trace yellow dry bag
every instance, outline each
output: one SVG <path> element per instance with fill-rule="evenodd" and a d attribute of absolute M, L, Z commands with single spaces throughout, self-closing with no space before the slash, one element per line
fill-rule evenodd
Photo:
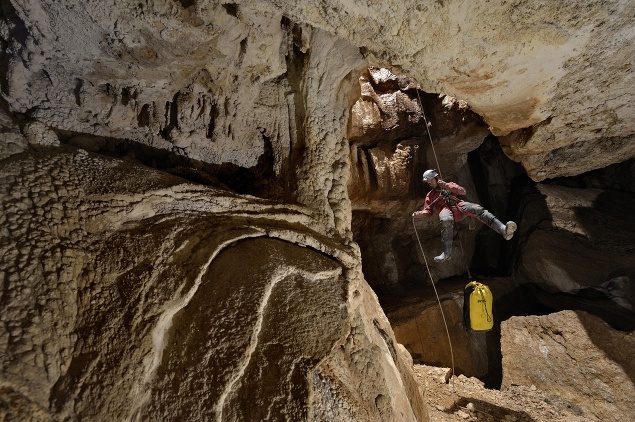
<path fill-rule="evenodd" d="M 466 329 L 474 331 L 490 331 L 493 327 L 493 317 L 492 310 L 493 298 L 490 289 L 485 285 L 476 281 L 472 281 L 465 286 L 464 293 L 464 306 L 463 313 L 464 325 Z"/>

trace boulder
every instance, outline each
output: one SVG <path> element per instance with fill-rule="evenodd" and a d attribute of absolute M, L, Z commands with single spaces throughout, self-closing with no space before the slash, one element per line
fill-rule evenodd
<path fill-rule="evenodd" d="M 479 332 L 466 329 L 463 323 L 464 288 L 467 283 L 456 279 L 446 279 L 435 286 L 442 304 L 440 309 L 435 293 L 429 286 L 423 287 L 409 286 L 407 292 L 395 291 L 381 296 L 382 304 L 390 321 L 397 339 L 411 354 L 415 362 L 433 366 L 454 368 L 455 374 L 479 378 L 492 388 L 497 388 L 500 384 L 500 322 L 515 312 L 526 312 L 527 300 L 517 293 L 517 286 L 511 278 L 501 278 L 479 279 L 490 288 L 493 296 L 492 317 L 495 324 L 490 332 Z M 519 305 L 524 298 L 525 304 Z M 448 343 L 448 331 L 451 343 Z"/>
<path fill-rule="evenodd" d="M 513 317 L 501 324 L 501 347 L 503 358 L 503 390 L 518 385 L 528 387 L 532 386 L 553 396 L 555 400 L 565 400 L 576 414 L 590 420 L 615 421 L 630 420 L 635 412 L 635 365 L 632 358 L 632 352 L 635 345 L 635 334 L 617 331 L 598 318 L 581 311 L 564 311 L 542 316 Z"/>

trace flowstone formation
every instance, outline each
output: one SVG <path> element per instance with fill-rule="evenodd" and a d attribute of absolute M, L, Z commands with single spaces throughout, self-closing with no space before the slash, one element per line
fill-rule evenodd
<path fill-rule="evenodd" d="M 213 0 L 83 1 L 8 0 L 0 2 L 0 131 L 2 290 L 0 409 L 10 418 L 27 414 L 33 419 L 203 419 L 428 420 L 405 350 L 398 343 L 364 278 L 377 290 L 429 282 L 410 217 L 427 192 L 419 177 L 425 168 L 434 167 L 469 190 L 468 200 L 480 203 L 499 217 L 519 217 L 519 236 L 508 244 L 465 226 L 457 226 L 453 262 L 433 267 L 433 280 L 462 274 L 468 266 L 507 275 L 511 280 L 495 297 L 508 300 L 500 321 L 537 297 L 543 313 L 561 306 L 582 307 L 626 331 L 633 324 L 632 236 L 624 229 L 635 191 L 635 158 L 633 1 L 617 0 L 544 2 L 518 1 L 357 2 L 348 0 L 291 0 L 218 2 Z M 442 298 L 454 319 L 453 332 L 469 342 L 458 352 L 463 370 L 480 375 L 495 365 L 498 331 L 483 341 L 459 332 L 459 288 Z M 403 310 L 397 331 L 413 355 L 445 364 L 445 350 L 419 335 L 435 304 L 423 301 Z M 437 219 L 417 222 L 425 255 L 434 256 L 440 247 Z M 571 178 L 610 165 L 620 165 L 607 184 L 585 184 Z M 442 338 L 442 328 L 428 326 L 430 339 Z M 426 137 L 429 130 L 437 148 L 439 165 Z M 139 165 L 168 170 L 171 176 Z"/>
<path fill-rule="evenodd" d="M 32 120 L 55 130 L 61 140 L 94 152 L 123 153 L 131 142 L 157 156 L 163 151 L 186 160 L 187 165 L 221 177 L 233 189 L 290 202 L 299 202 L 314 209 L 334 236 L 350 237 L 350 214 L 346 194 L 348 143 L 344 137 L 348 113 L 348 95 L 354 86 L 349 80 L 368 64 L 356 46 L 325 31 L 292 20 L 269 3 L 237 4 L 232 3 L 160 1 L 147 2 L 123 1 L 114 6 L 102 1 L 43 3 L 37 0 L 3 2 L 1 35 L 6 52 L 2 58 L 2 87 L 4 107 L 24 125 Z M 20 145 L 19 140 L 12 140 L 12 152 Z M 155 160 L 148 159 L 146 165 L 158 166 Z"/>
<path fill-rule="evenodd" d="M 5 418 L 40 420 L 267 420 L 428 420 L 413 374 L 410 356 L 396 341 L 375 297 L 362 278 L 356 249 L 331 240 L 308 208 L 265 201 L 187 183 L 182 179 L 125 161 L 106 158 L 69 147 L 49 148 L 4 159 L 0 177 L 2 189 L 1 238 L 3 289 L 0 332 L 1 358 L 1 415 Z"/>

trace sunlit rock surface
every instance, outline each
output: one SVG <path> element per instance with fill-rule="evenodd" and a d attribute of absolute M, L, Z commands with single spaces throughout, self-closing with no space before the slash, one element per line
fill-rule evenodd
<path fill-rule="evenodd" d="M 502 323 L 503 388 L 517 385 L 537 388 L 552 395 L 556 399 L 565 400 L 576 414 L 592 420 L 613 421 L 630 420 L 635 412 L 635 367 L 632 356 L 635 345 L 635 334 L 616 331 L 599 319 L 584 312 L 564 311 L 544 316 L 514 317 Z"/>
<path fill-rule="evenodd" d="M 414 379 L 410 357 L 396 342 L 375 296 L 362 279 L 356 249 L 331 240 L 308 208 L 284 205 L 190 184 L 181 179 L 125 161 L 103 157 L 64 146 L 15 155 L 4 161 L 0 176 L 2 212 L 0 218 L 3 289 L 0 340 L 2 417 L 69 420 L 265 420 L 428 420 L 422 399 Z"/>

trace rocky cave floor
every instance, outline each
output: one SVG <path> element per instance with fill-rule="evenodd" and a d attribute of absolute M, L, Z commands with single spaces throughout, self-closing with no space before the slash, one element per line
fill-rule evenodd
<path fill-rule="evenodd" d="M 450 368 L 441 368 L 424 365 L 415 364 L 414 369 L 418 382 L 424 394 L 428 407 L 431 422 L 476 421 L 530 422 L 535 421 L 586 421 L 590 420 L 576 416 L 576 409 L 568 404 L 533 387 L 515 386 L 508 390 L 502 391 L 485 388 L 484 384 L 476 378 L 469 378 L 462 375 L 453 377 L 447 382 L 450 372 Z"/>

